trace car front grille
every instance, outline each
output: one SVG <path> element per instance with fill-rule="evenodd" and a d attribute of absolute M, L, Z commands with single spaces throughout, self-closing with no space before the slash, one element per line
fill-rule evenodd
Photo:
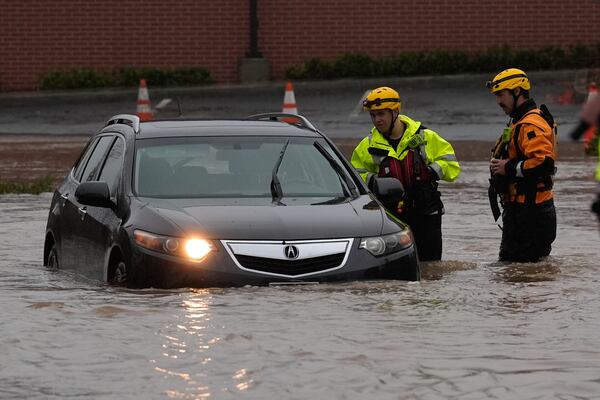
<path fill-rule="evenodd" d="M 341 268 L 345 265 L 352 246 L 353 238 L 346 239 L 315 240 L 301 241 L 243 241 L 223 240 L 222 243 L 237 266 L 243 270 L 260 274 L 290 278 L 301 278 L 335 270 Z"/>
<path fill-rule="evenodd" d="M 346 253 L 337 253 L 337 254 L 298 260 L 286 260 L 258 257 L 240 255 L 236 257 L 239 263 L 245 268 L 257 271 L 284 275 L 295 276 L 316 272 L 332 269 L 340 265 L 344 259 Z"/>

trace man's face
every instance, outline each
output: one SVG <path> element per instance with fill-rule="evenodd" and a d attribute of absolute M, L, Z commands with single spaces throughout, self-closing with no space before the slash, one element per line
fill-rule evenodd
<path fill-rule="evenodd" d="M 389 130 L 392 123 L 394 117 L 393 112 L 389 109 L 384 109 L 382 110 L 376 110 L 370 111 L 370 116 L 373 124 L 377 129 L 380 132 L 384 134 L 389 134 L 388 130 Z"/>
<path fill-rule="evenodd" d="M 497 103 L 503 110 L 507 115 L 510 115 L 514 109 L 515 105 L 514 99 L 510 90 L 505 89 L 495 93 Z"/>

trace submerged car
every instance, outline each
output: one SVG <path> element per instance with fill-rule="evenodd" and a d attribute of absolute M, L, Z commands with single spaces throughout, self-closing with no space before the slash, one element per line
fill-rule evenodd
<path fill-rule="evenodd" d="M 53 269 L 74 270 L 89 277 L 131 287 L 207 287 L 318 282 L 364 279 L 387 279 L 420 280 L 420 268 L 412 234 L 408 226 L 388 213 L 333 143 L 304 117 L 279 113 L 252 116 L 242 120 L 170 120 L 142 122 L 134 115 L 115 115 L 90 141 L 52 198 L 45 235 L 44 264 Z M 373 191 L 379 195 L 397 194 L 402 185 L 393 178 L 378 178 Z"/>

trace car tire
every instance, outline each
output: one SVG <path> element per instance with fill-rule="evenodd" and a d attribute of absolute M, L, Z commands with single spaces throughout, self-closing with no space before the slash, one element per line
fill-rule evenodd
<path fill-rule="evenodd" d="M 109 278 L 109 283 L 113 285 L 120 286 L 127 286 L 128 282 L 128 268 L 124 260 L 118 259 L 114 265 L 114 269 L 111 274 Z"/>
<path fill-rule="evenodd" d="M 50 250 L 46 259 L 45 266 L 50 270 L 58 270 L 59 266 L 58 253 L 56 248 L 56 244 L 53 244 Z"/>

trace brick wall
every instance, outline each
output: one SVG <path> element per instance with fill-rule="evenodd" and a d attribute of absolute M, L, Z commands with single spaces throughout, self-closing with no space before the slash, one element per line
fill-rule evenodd
<path fill-rule="evenodd" d="M 27 90 L 36 88 L 42 73 L 52 70 L 84 67 L 105 68 L 124 66 L 139 67 L 206 66 L 218 82 L 231 83 L 237 80 L 239 62 L 249 49 L 249 0 L 179 0 L 175 1 L 155 0 L 36 0 L 0 0 L 0 90 Z M 278 0 L 257 0 L 259 20 L 259 50 L 270 63 L 273 79 L 281 79 L 287 67 L 313 57 L 330 59 L 347 52 L 359 51 L 378 56 L 409 50 L 440 48 L 478 51 L 501 43 L 523 48 L 537 48 L 551 45 L 592 44 L 600 41 L 600 0 L 531 0 L 527 2 L 487 0 L 401 0 L 397 1 L 319 0 L 288 1 Z"/>

